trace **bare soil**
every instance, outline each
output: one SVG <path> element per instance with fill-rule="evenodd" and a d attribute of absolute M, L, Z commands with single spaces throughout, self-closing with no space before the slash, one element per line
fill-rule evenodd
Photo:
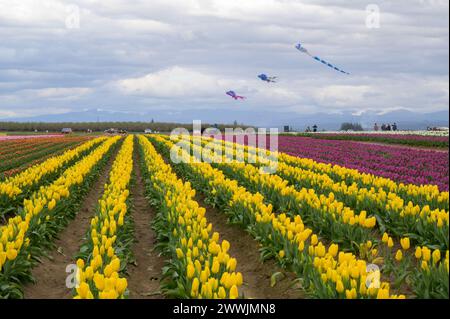
<path fill-rule="evenodd" d="M 151 222 L 155 216 L 155 212 L 150 206 L 148 201 L 145 197 L 145 189 L 140 166 L 140 156 L 136 148 L 134 161 L 135 183 L 131 193 L 133 205 L 132 214 L 134 221 L 136 242 L 132 248 L 136 263 L 128 266 L 128 288 L 130 292 L 130 298 L 135 299 L 156 299 L 165 297 L 159 291 L 159 284 L 162 273 L 162 268 L 164 265 L 164 259 L 154 249 L 156 241 L 156 235 L 151 228 Z"/>
<path fill-rule="evenodd" d="M 32 272 L 33 276 L 36 280 L 35 284 L 29 284 L 24 287 L 24 295 L 25 299 L 68 299 L 72 298 L 72 290 L 66 287 L 66 279 L 69 273 L 66 273 L 66 267 L 70 264 L 74 264 L 77 262 L 73 258 L 78 252 L 87 232 L 96 207 L 101 196 L 104 190 L 104 185 L 108 180 L 110 171 L 118 150 L 116 150 L 112 155 L 88 193 L 77 215 L 61 233 L 55 243 L 57 248 L 50 252 L 49 258 L 43 258 L 42 262 L 34 267 Z"/>
<path fill-rule="evenodd" d="M 259 249 L 260 245 L 252 236 L 243 229 L 237 225 L 228 224 L 226 215 L 217 209 L 205 204 L 203 195 L 197 195 L 196 199 L 202 207 L 206 208 L 206 219 L 213 224 L 213 231 L 217 231 L 220 235 L 221 240 L 225 239 L 230 242 L 230 249 L 229 254 L 233 257 L 237 259 L 237 271 L 241 272 L 244 279 L 244 283 L 240 290 L 242 291 L 245 298 L 254 299 L 296 299 L 305 298 L 303 293 L 293 282 L 296 278 L 295 274 L 285 271 L 273 260 L 261 261 Z M 271 287 L 271 277 L 275 272 L 280 272 L 283 274 L 282 278 L 278 278 L 274 287 Z"/>

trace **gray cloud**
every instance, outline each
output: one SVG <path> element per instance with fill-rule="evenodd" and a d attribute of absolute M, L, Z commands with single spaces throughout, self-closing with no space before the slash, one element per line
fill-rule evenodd
<path fill-rule="evenodd" d="M 423 0 L 371 1 L 381 9 L 380 29 L 368 29 L 365 24 L 367 1 L 283 0 L 165 0 L 139 1 L 112 0 L 108 1 L 0 0 L 0 118 L 16 117 L 81 110 L 87 108 L 142 112 L 162 108 L 177 110 L 200 109 L 235 109 L 301 112 L 374 110 L 379 112 L 400 108 L 422 112 L 448 109 L 449 98 L 448 55 L 448 1 Z M 352 73 L 349 77 L 332 71 L 298 52 L 294 46 L 299 40 L 312 52 Z M 269 86 L 255 78 L 261 71 L 280 76 L 279 84 Z M 248 97 L 244 103 L 236 103 L 223 93 L 231 88 Z M 78 8 L 80 28 L 72 28 L 74 9 Z"/>

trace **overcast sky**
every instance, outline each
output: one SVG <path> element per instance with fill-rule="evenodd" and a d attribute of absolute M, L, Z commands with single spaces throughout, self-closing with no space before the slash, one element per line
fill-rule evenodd
<path fill-rule="evenodd" d="M 381 112 L 401 108 L 422 112 L 449 110 L 449 5 L 447 0 L 349 1 L 339 0 L 155 0 L 140 1 L 120 0 L 91 0 L 69 1 L 45 0 L 0 0 L 0 119 L 96 109 L 137 112 L 147 112 L 157 109 L 178 110 L 201 109 L 234 109 L 278 111 L 305 113 L 375 110 Z M 296 50 L 294 46 L 300 41 L 311 52 L 351 73 L 344 75 L 326 67 Z M 278 83 L 270 85 L 256 78 L 262 72 L 280 77 Z M 236 102 L 224 94 L 230 88 L 249 99 Z M 377 28 L 377 7 L 381 14 Z"/>

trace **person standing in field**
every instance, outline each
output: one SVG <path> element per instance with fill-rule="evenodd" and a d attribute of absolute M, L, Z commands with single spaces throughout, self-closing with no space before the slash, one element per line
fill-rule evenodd
<path fill-rule="evenodd" d="M 374 131 L 378 131 L 379 129 L 378 125 L 377 124 L 376 122 L 374 125 Z"/>
<path fill-rule="evenodd" d="M 317 127 L 316 123 L 313 127 L 313 132 L 317 132 L 318 125 Z"/>
<path fill-rule="evenodd" d="M 393 126 L 392 124 L 392 129 L 393 131 L 397 131 L 397 124 L 394 122 Z"/>

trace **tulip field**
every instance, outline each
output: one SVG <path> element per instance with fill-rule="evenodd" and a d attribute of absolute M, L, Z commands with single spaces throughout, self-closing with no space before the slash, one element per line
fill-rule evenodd
<path fill-rule="evenodd" d="M 220 299 L 274 298 L 285 299 L 449 299 L 449 187 L 448 150 L 440 143 L 437 150 L 366 143 L 348 139 L 314 138 L 303 136 L 278 136 L 278 151 L 271 151 L 269 140 L 260 149 L 249 144 L 209 137 L 130 134 L 125 136 L 92 136 L 31 138 L 0 141 L 0 298 L 26 298 L 120 299 L 133 298 Z"/>

